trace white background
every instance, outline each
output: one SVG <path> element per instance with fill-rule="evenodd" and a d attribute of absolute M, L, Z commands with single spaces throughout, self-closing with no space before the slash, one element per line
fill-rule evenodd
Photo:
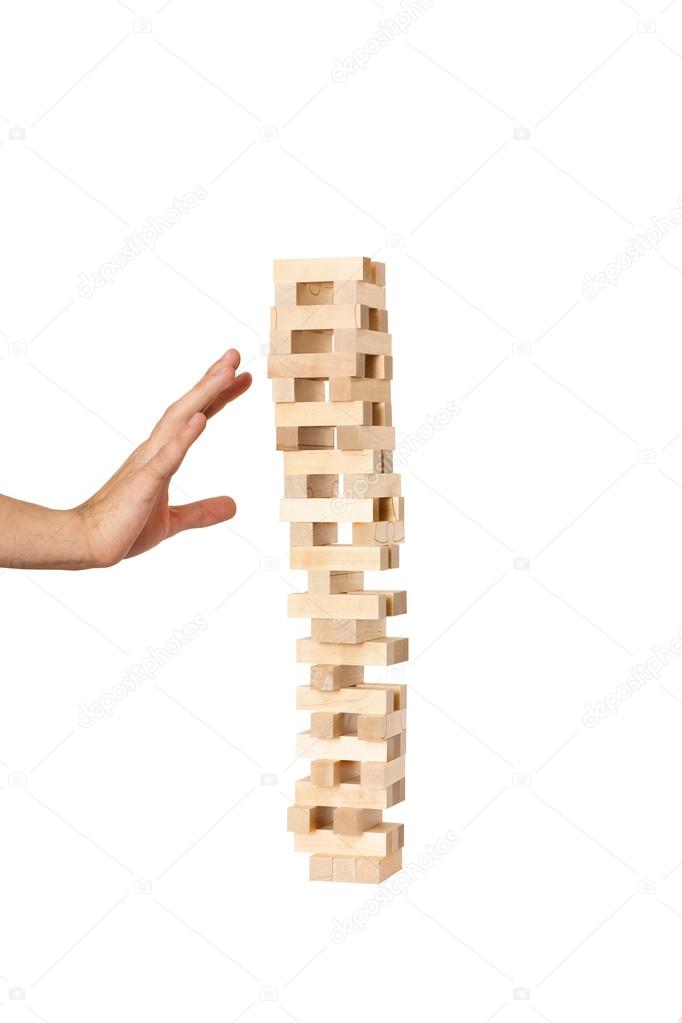
<path fill-rule="evenodd" d="M 679 99 L 682 84 L 682 3 L 616 0 L 435 2 L 368 58 L 366 44 L 401 8 L 387 0 L 230 4 L 199 0 L 3 2 L 0 31 L 0 431 L 0 490 L 63 508 L 80 502 L 114 470 L 162 412 L 229 345 L 237 345 L 256 380 L 250 393 L 212 422 L 179 474 L 176 499 L 233 493 L 240 509 L 233 523 L 181 537 L 113 570 L 83 573 L 0 573 L 3 678 L 0 709 L 0 1021 L 293 1020 L 306 1023 L 391 1016 L 486 1021 L 676 1021 L 682 1008 L 678 968 L 682 949 L 682 660 L 609 698 L 681 628 L 682 425 L 680 335 L 682 228 L 666 227 L 658 244 L 591 298 L 582 286 L 681 201 Z M 370 886 L 312 884 L 283 827 L 286 805 L 307 765 L 294 761 L 294 687 L 307 679 L 294 647 L 306 624 L 286 619 L 286 594 L 306 578 L 287 569 L 288 528 L 276 522 L 282 482 L 265 360 L 273 258 L 362 254 L 386 261 L 395 360 L 394 419 L 401 439 L 408 528 L 401 568 L 381 582 L 408 587 L 411 613 L 392 630 L 410 635 L 412 661 L 391 676 L 410 680 L 408 800 L 388 816 L 407 820 L 406 862 L 414 863 L 449 829 L 459 837 L 453 850 L 397 888 L 379 913 Z M 88 299 L 76 289 L 147 225 L 198 184 L 208 197 Z M 92 705 L 198 615 L 208 626 L 90 729 L 79 724 L 79 705 Z M 408 440 L 450 401 L 460 412 L 446 427 Z M 608 699 L 610 715 L 584 723 L 585 707 Z M 337 920 L 366 926 L 339 938 Z M 333 81 L 334 58 L 355 69 Z"/>

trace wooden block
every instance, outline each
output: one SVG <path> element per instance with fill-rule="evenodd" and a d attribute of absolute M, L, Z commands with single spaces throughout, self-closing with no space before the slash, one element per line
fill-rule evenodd
<path fill-rule="evenodd" d="M 388 313 L 386 309 L 369 308 L 368 323 L 368 329 L 379 332 L 388 332 Z"/>
<path fill-rule="evenodd" d="M 297 833 L 306 833 L 332 823 L 333 819 L 333 809 L 328 807 L 306 807 L 294 805 L 288 807 L 287 814 L 287 831 Z"/>
<path fill-rule="evenodd" d="M 374 809 L 363 809 L 351 807 L 337 807 L 332 810 L 333 816 L 333 829 L 337 834 L 356 835 L 366 831 L 382 822 L 382 811 Z"/>
<path fill-rule="evenodd" d="M 337 833 L 330 825 L 308 833 L 295 833 L 294 846 L 296 851 L 335 856 L 352 855 L 362 856 L 385 857 L 403 846 L 403 824 L 384 822 L 377 824 L 360 834 L 349 834 Z"/>
<path fill-rule="evenodd" d="M 355 593 L 346 593 L 327 595 L 322 594 L 294 593 L 288 595 L 288 612 L 291 617 L 325 618 L 334 619 L 344 618 L 361 619 L 377 619 L 384 618 L 386 614 L 386 597 L 373 592 L 368 598 L 365 591 Z"/>
<path fill-rule="evenodd" d="M 355 882 L 357 877 L 357 859 L 352 856 L 339 856 L 337 855 L 332 857 L 332 882 Z"/>
<path fill-rule="evenodd" d="M 298 474 L 379 473 L 390 470 L 384 469 L 384 452 L 379 450 L 343 451 L 333 450 L 303 451 L 291 450 L 284 453 L 284 474 Z"/>
<path fill-rule="evenodd" d="M 298 305 L 309 305 L 332 304 L 334 300 L 334 283 L 331 281 L 320 281 L 318 282 L 305 282 L 297 283 L 296 288 L 296 301 Z"/>
<path fill-rule="evenodd" d="M 311 855 L 309 862 L 309 880 L 333 881 L 333 859 L 331 856 Z"/>
<path fill-rule="evenodd" d="M 330 595 L 352 591 L 362 591 L 364 584 L 364 575 L 362 571 L 357 572 L 322 570 L 311 570 L 308 574 L 308 587 L 309 593 Z"/>
<path fill-rule="evenodd" d="M 311 761 L 311 772 L 310 777 L 311 783 L 324 789 L 334 787 L 350 781 L 359 782 L 359 765 L 353 762 L 339 761 L 324 759 L 320 759 Z M 324 804 L 325 799 L 319 801 Z"/>
<path fill-rule="evenodd" d="M 400 497 L 401 485 L 401 474 L 387 473 L 345 473 L 343 484 L 343 496 L 361 498 L 370 497 L 374 498 L 393 497 Z"/>
<path fill-rule="evenodd" d="M 371 283 L 375 283 L 376 285 L 384 287 L 386 283 L 385 263 L 372 261 L 370 265 L 370 279 Z"/>
<path fill-rule="evenodd" d="M 363 683 L 364 670 L 363 666 L 312 664 L 310 671 L 310 685 L 313 690 L 324 692 L 335 692 L 349 686 L 354 686 Z"/>
<path fill-rule="evenodd" d="M 347 328 L 386 329 L 379 327 L 369 327 L 372 321 L 376 322 L 380 312 L 361 305 L 338 305 L 322 304 L 320 305 L 304 305 L 273 307 L 271 311 L 271 330 L 317 330 Z"/>
<path fill-rule="evenodd" d="M 407 592 L 404 590 L 368 590 L 363 592 L 382 594 L 386 599 L 386 612 L 387 616 L 396 616 L 401 615 L 407 612 Z"/>
<path fill-rule="evenodd" d="M 338 402 L 316 401 L 296 401 L 275 404 L 275 421 L 277 427 L 302 427 L 372 425 L 372 406 L 370 402 L 358 401 Z"/>
<path fill-rule="evenodd" d="M 327 379 L 364 377 L 365 356 L 355 352 L 322 352 L 318 353 L 272 354 L 268 356 L 268 377 L 272 379 L 287 378 L 318 378 Z M 384 384 L 388 381 L 377 380 L 372 383 Z"/>
<path fill-rule="evenodd" d="M 358 860 L 356 870 L 356 882 L 362 883 L 379 884 L 402 868 L 402 848 L 400 848 L 386 858 L 362 858 Z M 336 863 L 336 857 L 332 863 Z"/>
<path fill-rule="evenodd" d="M 310 732 L 311 736 L 321 739 L 333 738 L 348 733 L 356 732 L 357 725 L 357 715 L 349 713 L 331 713 L 327 711 L 316 711 L 311 714 L 311 723 Z"/>
<path fill-rule="evenodd" d="M 366 257 L 333 257 L 335 258 L 274 260 L 274 282 L 279 283 L 291 283 L 353 280 L 374 281 L 377 271 L 372 266 L 371 260 Z M 382 264 L 373 264 L 376 268 Z"/>
<path fill-rule="evenodd" d="M 337 540 L 338 528 L 336 523 L 307 523 L 291 523 L 290 528 L 290 543 L 291 549 L 311 549 L 335 544 Z"/>
<path fill-rule="evenodd" d="M 338 496 L 338 477 L 330 475 L 314 474 L 316 475 L 285 476 L 285 498 L 290 499 L 306 499 L 311 497 L 320 498 L 330 498 Z"/>
<path fill-rule="evenodd" d="M 311 619 L 311 637 L 314 641 L 324 643 L 358 643 L 380 638 L 386 636 L 386 622 L 385 618 L 374 621 L 362 619 L 317 619 Z"/>
<path fill-rule="evenodd" d="M 397 567 L 399 548 L 379 545 L 372 539 L 372 544 L 364 547 L 339 544 L 329 541 L 327 546 L 304 544 L 298 546 L 292 541 L 290 556 L 291 569 L 302 569 L 315 570 L 324 569 L 344 571 L 360 570 L 364 571 L 383 570 Z"/>
<path fill-rule="evenodd" d="M 358 715 L 356 726 L 358 738 L 377 740 L 392 737 L 405 730 L 406 722 L 406 710 L 397 710 L 385 715 L 362 714 Z"/>
<path fill-rule="evenodd" d="M 368 449 L 395 450 L 395 429 L 390 426 L 377 426 L 369 425 L 353 426 L 339 425 L 337 429 L 337 447 L 341 450 L 361 450 Z"/>
<path fill-rule="evenodd" d="M 276 427 L 276 442 L 277 450 L 300 451 L 324 449 L 334 449 L 334 427 Z M 367 427 L 368 430 L 374 427 Z"/>
<path fill-rule="evenodd" d="M 314 711 L 322 709 L 331 712 L 346 712 L 367 715 L 387 715 L 397 709 L 395 688 L 406 688 L 380 684 L 363 683 L 334 691 L 321 691 L 309 686 L 298 686 L 296 693 L 296 709 Z"/>
<path fill-rule="evenodd" d="M 317 402 L 325 400 L 325 381 L 316 379 L 299 379 L 286 378 L 282 379 L 273 379 L 272 384 L 272 396 L 274 402 Z"/>
<path fill-rule="evenodd" d="M 296 756 L 315 760 L 387 762 L 399 756 L 405 733 L 383 740 L 372 741 L 360 739 L 354 735 L 343 735 L 330 739 L 316 739 L 308 730 L 298 734 L 296 738 Z"/>
<path fill-rule="evenodd" d="M 310 776 L 296 781 L 295 785 L 296 805 L 324 805 L 333 807 L 346 806 L 373 809 L 387 809 L 404 799 L 404 785 L 401 781 L 384 788 L 372 788 L 360 785 L 357 781 L 341 783 L 327 787 L 312 783 Z"/>
<path fill-rule="evenodd" d="M 383 790 L 396 784 L 405 778 L 405 762 L 404 757 L 399 757 L 387 762 L 365 762 L 361 764 L 360 783 L 366 788 Z"/>
<path fill-rule="evenodd" d="M 334 281 L 332 289 L 332 300 L 334 304 L 347 305 L 365 305 L 371 308 L 384 310 L 386 306 L 386 300 L 385 287 L 367 282 L 354 280 L 352 281 Z"/>
<path fill-rule="evenodd" d="M 289 355 L 308 354 L 331 353 L 333 349 L 333 332 L 329 330 L 318 331 L 308 330 L 276 330 L 270 332 L 270 342 L 269 347 L 271 355 Z M 274 376 L 281 376 L 281 373 L 275 373 Z M 282 374 L 295 376 L 298 374 Z M 357 374 L 363 376 L 362 372 Z"/>
<path fill-rule="evenodd" d="M 297 639 L 297 661 L 305 663 L 347 665 L 371 665 L 386 666 L 407 661 L 408 657 L 408 639 L 400 637 L 387 637 L 379 639 L 355 644 L 318 643 L 309 638 Z"/>
<path fill-rule="evenodd" d="M 392 426 L 392 407 L 390 403 L 384 402 L 373 402 L 371 406 L 372 411 L 371 414 L 373 426 L 381 426 L 388 427 Z"/>
<path fill-rule="evenodd" d="M 405 526 L 404 521 L 386 521 L 361 524 L 363 523 L 354 524 L 352 533 L 353 543 L 365 547 L 373 544 L 383 546 L 391 546 L 402 543 L 405 537 Z"/>
<path fill-rule="evenodd" d="M 391 403 L 391 380 L 369 379 L 361 376 L 355 377 L 344 377 L 340 375 L 330 380 L 329 393 L 330 400 L 335 402 L 361 400 L 359 401 L 382 402 Z"/>
<path fill-rule="evenodd" d="M 298 499 L 289 499 L 285 498 L 280 501 L 280 520 L 284 522 L 373 522 L 375 513 L 373 499 L 320 499 L 316 498 Z"/>
<path fill-rule="evenodd" d="M 393 360 L 391 355 L 366 355 L 364 375 L 369 378 L 378 379 L 392 379 L 393 375 Z"/>
<path fill-rule="evenodd" d="M 347 352 L 361 353 L 367 355 L 390 356 L 392 349 L 392 338 L 389 333 L 353 328 L 344 328 L 333 331 L 333 350 L 338 353 Z M 362 376 L 362 373 L 348 375 L 351 376 Z M 376 367 L 376 362 L 371 364 Z"/>
<path fill-rule="evenodd" d="M 275 283 L 275 303 L 277 306 L 286 305 L 295 305 L 297 301 L 297 284 L 293 283 Z"/>

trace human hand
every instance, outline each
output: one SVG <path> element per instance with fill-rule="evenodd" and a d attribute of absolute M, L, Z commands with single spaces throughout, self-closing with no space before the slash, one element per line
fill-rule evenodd
<path fill-rule="evenodd" d="M 240 362 L 240 353 L 230 348 L 191 390 L 168 408 L 149 436 L 100 490 L 78 507 L 69 511 L 58 511 L 0 496 L 0 565 L 28 568 L 79 568 L 107 567 L 146 551 L 181 531 L 221 523 L 233 517 L 236 510 L 234 499 L 226 496 L 214 497 L 179 506 L 169 505 L 168 494 L 170 482 L 191 446 L 205 429 L 207 420 L 248 389 L 251 383 L 250 373 L 235 374 Z"/>

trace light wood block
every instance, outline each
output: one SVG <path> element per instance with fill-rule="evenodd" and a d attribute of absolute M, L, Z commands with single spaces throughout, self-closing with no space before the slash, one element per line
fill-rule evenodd
<path fill-rule="evenodd" d="M 270 332 L 270 342 L 269 347 L 270 355 L 285 355 L 308 354 L 331 353 L 333 349 L 333 332 L 329 330 L 316 331 L 308 330 L 276 330 Z"/>
<path fill-rule="evenodd" d="M 317 379 L 276 379 L 272 380 L 272 396 L 274 402 L 319 402 L 325 400 L 325 381 Z"/>
<path fill-rule="evenodd" d="M 403 744 L 404 732 L 389 739 L 372 741 L 361 739 L 353 735 L 343 735 L 330 739 L 316 739 L 308 730 L 298 734 L 296 744 L 296 755 L 303 758 L 342 761 L 354 761 L 387 762 L 398 757 Z"/>
<path fill-rule="evenodd" d="M 385 618 L 387 602 L 385 594 L 373 593 L 368 595 L 364 591 L 356 593 L 343 593 L 328 595 L 304 593 L 293 593 L 288 595 L 288 612 L 291 617 L 323 618 L 336 619 L 344 618 L 361 619 L 376 619 Z"/>
<path fill-rule="evenodd" d="M 327 546 L 305 544 L 298 547 L 292 542 L 292 548 L 290 552 L 290 564 L 292 569 L 306 569 L 310 570 L 325 569 L 344 571 L 361 571 L 386 570 L 398 567 L 399 546 L 379 545 L 372 539 L 372 544 L 363 547 L 350 545 L 336 544 L 331 540 Z"/>
<path fill-rule="evenodd" d="M 390 761 L 364 762 L 361 766 L 360 779 L 361 785 L 369 789 L 376 789 L 383 790 L 397 784 L 405 778 L 405 763 L 404 756 L 395 758 Z"/>
<path fill-rule="evenodd" d="M 378 884 L 402 869 L 402 849 L 398 849 L 390 855 L 382 858 L 372 857 L 335 856 L 315 855 L 311 856 L 309 862 L 309 879 L 325 881 Z"/>
<path fill-rule="evenodd" d="M 274 283 L 289 283 L 358 280 L 374 281 L 377 270 L 372 268 L 372 261 L 366 257 L 337 257 L 333 258 L 305 259 L 287 259 L 274 261 Z M 374 264 L 374 268 L 381 267 L 381 264 Z"/>
<path fill-rule="evenodd" d="M 331 474 L 346 473 L 369 474 L 387 472 L 391 471 L 389 462 L 386 458 L 387 453 L 380 450 L 344 451 L 333 449 L 329 450 L 310 450 L 306 451 L 292 450 L 284 452 L 284 474 Z"/>
<path fill-rule="evenodd" d="M 405 521 L 384 521 L 363 524 L 359 523 L 353 525 L 353 543 L 363 547 L 375 545 L 392 547 L 405 541 Z"/>
<path fill-rule="evenodd" d="M 291 549 L 313 549 L 327 545 L 332 545 L 336 543 L 338 532 L 337 523 L 306 523 L 291 523 L 290 528 L 290 543 Z"/>
<path fill-rule="evenodd" d="M 322 570 L 311 570 L 308 574 L 308 588 L 310 594 L 322 594 L 327 595 L 345 593 L 352 591 L 362 591 L 364 584 L 364 575 L 362 571 L 357 572 Z"/>
<path fill-rule="evenodd" d="M 374 309 L 386 309 L 386 298 L 385 287 L 363 281 L 335 281 L 332 290 L 332 299 L 335 304 L 347 305 L 353 304 L 365 305 Z"/>
<path fill-rule="evenodd" d="M 320 305 L 304 305 L 273 307 L 271 311 L 271 330 L 317 330 L 347 328 L 370 328 L 370 313 L 378 314 L 376 310 L 371 310 L 365 305 L 344 305 L 322 304 Z"/>
<path fill-rule="evenodd" d="M 356 762 L 339 761 L 324 759 L 312 760 L 310 779 L 312 784 L 324 790 L 351 781 L 358 783 L 360 767 Z M 321 799 L 320 803 L 326 804 L 326 800 Z"/>
<path fill-rule="evenodd" d="M 330 381 L 329 390 L 329 399 L 334 402 L 360 400 L 364 401 L 390 403 L 391 399 L 391 380 L 348 377 L 340 376 Z"/>
<path fill-rule="evenodd" d="M 345 806 L 373 809 L 387 809 L 404 799 L 404 787 L 402 780 L 384 788 L 362 786 L 359 781 L 343 782 L 327 787 L 312 783 L 311 777 L 296 780 L 295 787 L 296 805 L 323 805 L 332 807 Z"/>
<path fill-rule="evenodd" d="M 310 671 L 310 685 L 313 690 L 324 692 L 334 692 L 349 686 L 354 686 L 363 683 L 364 670 L 363 666 L 312 664 Z"/>
<path fill-rule="evenodd" d="M 337 807 L 332 810 L 333 816 L 333 829 L 337 834 L 352 835 L 357 835 L 370 829 L 382 822 L 382 811 L 373 809 L 362 809 L 351 807 Z M 324 808 L 328 811 L 333 808 Z"/>
<path fill-rule="evenodd" d="M 269 354 L 268 359 L 268 377 L 272 379 L 287 378 L 319 378 L 326 379 L 363 377 L 365 365 L 364 355 L 356 352 L 323 352 L 317 353 Z M 371 381 L 377 384 L 384 384 L 388 381 Z"/>
<path fill-rule="evenodd" d="M 282 427 L 304 427 L 364 425 L 372 425 L 372 403 L 361 401 L 335 402 L 320 401 L 304 402 L 295 401 L 275 404 L 275 417 L 276 425 Z"/>
<path fill-rule="evenodd" d="M 357 715 L 349 713 L 331 713 L 327 711 L 318 711 L 311 714 L 311 725 L 310 730 L 311 736 L 321 739 L 333 738 L 343 734 L 355 732 L 357 727 Z"/>
<path fill-rule="evenodd" d="M 316 498 L 298 499 L 285 499 L 280 501 L 280 519 L 284 522 L 373 522 L 375 517 L 375 503 L 373 499 L 320 499 Z"/>
<path fill-rule="evenodd" d="M 311 832 L 295 834 L 294 842 L 296 851 L 327 855 L 351 855 L 385 857 L 403 846 L 404 838 L 404 829 L 402 824 L 385 822 L 376 825 L 360 834 L 339 834 L 330 825 Z"/>
<path fill-rule="evenodd" d="M 394 736 L 405 730 L 406 724 L 406 710 L 397 710 L 385 715 L 359 714 L 357 720 L 356 725 L 358 738 L 371 740 L 379 740 Z"/>
<path fill-rule="evenodd" d="M 357 450 L 368 449 L 395 450 L 395 427 L 367 425 L 357 426 L 339 425 L 337 429 L 337 445 L 340 450 Z"/>
<path fill-rule="evenodd" d="M 344 475 L 343 490 L 343 496 L 353 498 L 361 498 L 370 497 L 374 498 L 399 497 L 401 489 L 401 474 L 387 473 L 358 474 L 348 473 Z"/>
<path fill-rule="evenodd" d="M 354 644 L 317 643 L 310 638 L 302 638 L 297 641 L 297 661 L 305 663 L 319 663 L 343 665 L 371 665 L 386 666 L 406 661 L 408 657 L 408 638 L 386 637 L 385 638 Z"/>
<path fill-rule="evenodd" d="M 333 331 L 333 347 L 335 352 L 351 352 L 374 355 L 390 356 L 392 351 L 392 338 L 390 333 L 372 330 L 352 328 L 344 328 Z M 348 376 L 363 376 L 359 374 L 348 374 Z"/>
<path fill-rule="evenodd" d="M 361 858 L 357 860 L 356 875 L 356 883 L 362 883 L 379 884 L 402 868 L 402 848 L 384 858 Z"/>
<path fill-rule="evenodd" d="M 356 619 L 331 619 L 313 618 L 311 622 L 311 637 L 314 641 L 324 643 L 359 643 L 380 638 L 386 636 L 386 618 L 376 620 Z"/>
<path fill-rule="evenodd" d="M 290 451 L 298 451 L 328 449 L 333 449 L 334 441 L 334 427 L 293 427 L 276 427 L 276 440 L 277 450 Z"/>
<path fill-rule="evenodd" d="M 311 855 L 309 862 L 309 880 L 333 881 L 333 859 L 331 856 Z"/>
<path fill-rule="evenodd" d="M 385 716 L 399 709 L 400 696 L 396 699 L 396 691 L 407 687 L 376 683 L 363 683 L 335 691 L 321 691 L 309 686 L 297 686 L 296 705 L 297 709 L 311 711 L 324 710 L 330 712 L 344 712 L 368 715 Z"/>
<path fill-rule="evenodd" d="M 292 805 L 287 809 L 287 831 L 297 833 L 307 833 L 333 823 L 333 809 L 328 807 L 307 807 Z"/>

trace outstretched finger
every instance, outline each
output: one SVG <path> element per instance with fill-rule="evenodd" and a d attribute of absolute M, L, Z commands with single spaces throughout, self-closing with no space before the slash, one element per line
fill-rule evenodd
<path fill-rule="evenodd" d="M 246 372 L 236 377 L 233 383 L 212 401 L 203 411 L 207 418 L 211 418 L 229 403 L 237 398 L 249 388 L 252 382 L 252 377 L 250 373 Z"/>
<path fill-rule="evenodd" d="M 188 450 L 205 429 L 207 420 L 203 413 L 197 412 L 181 427 L 179 431 L 158 450 L 141 468 L 138 475 L 142 496 L 148 499 L 154 498 L 180 467 Z"/>
<path fill-rule="evenodd" d="M 170 439 L 191 415 L 202 410 L 214 400 L 224 390 L 230 387 L 235 377 L 235 373 L 240 361 L 240 354 L 234 349 L 229 349 L 187 393 L 170 405 L 155 427 L 150 439 L 153 450 L 157 450 Z"/>

